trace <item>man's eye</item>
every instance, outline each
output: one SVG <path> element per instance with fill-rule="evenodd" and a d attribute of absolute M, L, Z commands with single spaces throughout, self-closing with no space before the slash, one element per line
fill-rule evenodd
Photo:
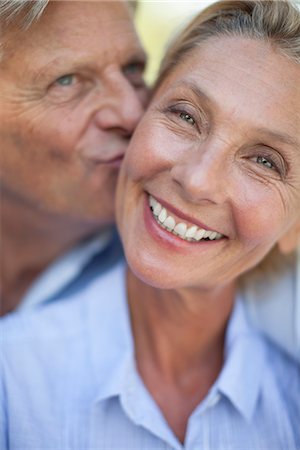
<path fill-rule="evenodd" d="M 273 162 L 266 158 L 262 156 L 258 156 L 256 159 L 256 161 L 257 163 L 262 165 L 269 169 L 274 170 L 276 170 L 277 169 L 275 165 Z"/>
<path fill-rule="evenodd" d="M 187 113 L 183 112 L 182 111 L 179 115 L 180 118 L 185 121 L 192 125 L 195 125 L 195 121 L 191 115 Z"/>
<path fill-rule="evenodd" d="M 130 75 L 143 74 L 144 68 L 144 64 L 139 62 L 135 62 L 128 64 L 124 69 L 124 73 L 128 75 Z"/>
<path fill-rule="evenodd" d="M 60 77 L 56 80 L 56 84 L 60 85 L 61 86 L 69 86 L 73 84 L 75 78 L 73 74 L 68 74 Z"/>
<path fill-rule="evenodd" d="M 138 87 L 143 87 L 145 86 L 143 76 L 144 68 L 144 64 L 140 62 L 134 62 L 127 65 L 123 68 L 123 73 L 130 83 L 134 86 L 140 88 Z"/>

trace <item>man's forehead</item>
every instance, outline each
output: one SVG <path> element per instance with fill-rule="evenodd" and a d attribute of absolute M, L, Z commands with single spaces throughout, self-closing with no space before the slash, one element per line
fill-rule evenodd
<path fill-rule="evenodd" d="M 137 55 L 138 59 L 146 59 L 136 33 L 132 15 L 126 2 L 111 1 L 77 2 L 67 0 L 62 2 L 51 1 L 41 18 L 27 30 L 8 34 L 5 47 L 10 50 L 10 55 L 16 52 L 26 58 L 26 51 L 30 52 L 32 57 L 36 54 L 40 54 L 46 65 L 48 60 L 58 57 L 53 53 L 59 53 L 63 56 L 80 58 L 80 56 L 96 53 L 105 58 L 105 52 L 112 53 L 116 52 L 124 56 L 124 59 L 133 58 Z"/>

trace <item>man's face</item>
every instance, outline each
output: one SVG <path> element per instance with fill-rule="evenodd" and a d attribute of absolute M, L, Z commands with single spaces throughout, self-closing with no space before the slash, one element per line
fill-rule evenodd
<path fill-rule="evenodd" d="M 126 2 L 107 1 L 93 2 L 67 2 L 50 2 L 41 18 L 26 31 L 20 32 L 15 29 L 6 33 L 4 39 L 4 57 L 0 64 L 0 86 L 1 98 L 0 121 L 0 157 L 1 187 L 4 193 L 24 204 L 28 204 L 37 209 L 86 221 L 104 224 L 113 221 L 115 185 L 119 167 L 130 137 L 142 114 L 147 95 L 142 76 L 145 57 L 135 32 L 130 11 Z"/>

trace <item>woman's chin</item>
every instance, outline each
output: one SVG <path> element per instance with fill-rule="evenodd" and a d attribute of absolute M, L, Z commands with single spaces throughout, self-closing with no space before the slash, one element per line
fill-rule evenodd
<path fill-rule="evenodd" d="M 179 288 L 178 277 L 169 269 L 165 269 L 158 265 L 154 262 L 148 260 L 144 261 L 140 254 L 136 258 L 129 255 L 126 255 L 128 265 L 133 274 L 141 281 L 146 284 L 159 289 L 172 289 Z"/>

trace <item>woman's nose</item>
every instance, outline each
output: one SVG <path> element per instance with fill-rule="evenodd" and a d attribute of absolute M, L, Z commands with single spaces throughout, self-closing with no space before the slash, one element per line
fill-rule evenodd
<path fill-rule="evenodd" d="M 103 89 L 99 96 L 99 105 L 95 115 L 97 126 L 103 130 L 116 130 L 126 136 L 131 136 L 141 117 L 144 112 L 144 107 L 145 89 L 141 88 L 137 89 L 120 73 L 116 77 L 116 74 Z"/>
<path fill-rule="evenodd" d="M 228 161 L 217 152 L 211 152 L 208 150 L 196 155 L 192 158 L 187 154 L 185 159 L 175 164 L 171 170 L 171 174 L 173 181 L 179 185 L 182 190 L 182 194 L 190 201 L 195 203 L 206 202 L 217 204 L 224 202 L 227 196 L 229 184 L 228 183 Z"/>

